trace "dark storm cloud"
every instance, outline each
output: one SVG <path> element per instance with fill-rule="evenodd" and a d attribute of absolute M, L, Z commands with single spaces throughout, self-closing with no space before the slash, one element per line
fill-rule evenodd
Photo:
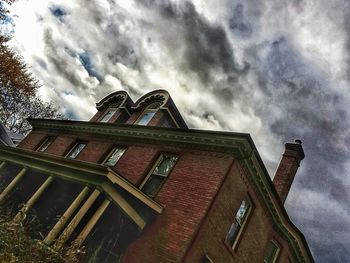
<path fill-rule="evenodd" d="M 307 158 L 302 163 L 302 170 L 303 176 L 297 177 L 296 181 L 300 189 L 308 190 L 327 195 L 328 200 L 336 201 L 338 205 L 348 213 L 350 213 L 350 199 L 349 190 L 344 183 L 348 175 L 344 166 L 349 159 L 350 137 L 348 132 L 349 116 L 346 110 L 347 103 L 340 94 L 333 90 L 327 78 L 327 74 L 315 65 L 305 59 L 286 37 L 282 37 L 267 45 L 269 51 L 265 59 L 254 67 L 259 78 L 259 86 L 254 87 L 265 93 L 265 102 L 254 106 L 257 113 L 268 122 L 273 133 L 282 137 L 285 142 L 297 138 L 302 139 Z M 314 215 L 312 219 L 304 220 L 297 216 L 292 214 L 295 222 L 303 227 L 310 245 L 315 253 L 316 262 L 346 262 L 342 259 L 348 258 L 349 246 L 333 246 L 332 250 L 325 249 L 325 242 L 313 238 L 313 233 L 307 228 L 314 228 L 316 232 L 322 230 L 322 235 L 330 239 L 337 237 L 339 229 L 348 227 L 348 222 L 344 218 L 337 220 L 336 216 L 325 209 L 314 209 L 327 204 L 307 203 L 316 207 L 309 207 L 309 211 L 313 211 Z M 278 108 L 280 112 L 279 117 L 271 119 L 271 113 Z M 298 202 L 306 202 L 303 197 L 296 198 Z M 294 213 L 299 213 L 296 209 Z"/>
<path fill-rule="evenodd" d="M 168 89 L 190 126 L 196 128 L 232 130 L 251 133 L 270 171 L 274 171 L 280 158 L 283 143 L 298 138 L 302 140 L 306 156 L 302 163 L 286 204 L 287 210 L 294 222 L 305 234 L 317 262 L 347 262 L 350 254 L 350 242 L 347 234 L 350 230 L 350 196 L 348 188 L 350 184 L 350 123 L 349 112 L 350 97 L 348 93 L 350 70 L 350 21 L 349 2 L 341 0 L 329 1 L 325 0 L 263 1 L 256 0 L 186 1 L 152 0 L 126 1 L 78 1 L 57 3 L 57 7 L 47 4 L 46 12 L 38 12 L 39 24 L 49 23 L 44 34 L 45 54 L 33 53 L 34 66 L 40 68 L 41 76 L 56 95 L 62 93 L 64 107 L 67 100 L 73 105 L 70 110 L 74 109 L 78 102 L 86 108 L 108 93 L 120 89 L 127 90 L 135 99 L 151 89 L 160 88 Z M 90 104 L 80 102 L 87 97 L 91 98 Z"/>
<path fill-rule="evenodd" d="M 216 83 L 216 95 L 227 102 L 232 100 L 234 95 L 240 88 L 238 82 L 238 78 L 245 75 L 249 70 L 249 65 L 246 61 L 241 65 L 236 61 L 233 48 L 229 41 L 226 32 L 221 26 L 212 24 L 204 17 L 197 12 L 194 6 L 191 2 L 187 2 L 180 7 L 168 1 L 144 1 L 143 4 L 152 9 L 157 8 L 162 16 L 173 23 L 175 23 L 183 30 L 184 40 L 183 46 L 185 50 L 183 58 L 184 63 L 188 69 L 194 72 L 199 76 L 203 83 L 203 88 L 211 88 L 204 83 L 211 83 L 216 82 L 214 78 L 218 71 L 225 74 L 226 78 L 223 83 Z"/>
<path fill-rule="evenodd" d="M 249 22 L 247 22 L 244 16 L 244 7 L 242 3 L 238 3 L 234 8 L 233 14 L 232 18 L 230 18 L 229 23 L 230 29 L 234 32 L 232 33 L 237 34 L 241 37 L 250 37 L 252 34 L 252 28 Z"/>

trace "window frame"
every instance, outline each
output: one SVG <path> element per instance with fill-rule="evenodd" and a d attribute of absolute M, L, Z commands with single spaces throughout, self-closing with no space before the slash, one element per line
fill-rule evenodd
<path fill-rule="evenodd" d="M 118 108 L 110 107 L 108 108 L 107 108 L 101 116 L 101 117 L 98 118 L 97 122 L 106 123 L 108 123 L 117 112 Z M 102 121 L 102 120 L 110 111 L 114 111 L 114 112 L 107 121 Z"/>
<path fill-rule="evenodd" d="M 77 158 L 81 153 L 87 145 L 89 143 L 85 141 L 76 141 L 70 148 L 65 156 L 66 158 L 73 159 L 77 159 Z M 85 144 L 84 146 L 74 158 L 73 157 L 69 157 L 69 156 L 71 153 L 79 144 Z"/>
<path fill-rule="evenodd" d="M 36 152 L 44 152 L 50 147 L 57 137 L 55 136 L 54 136 L 49 135 L 45 137 L 41 142 L 35 149 Z M 43 150 L 40 149 L 45 145 L 45 143 L 49 141 L 50 140 L 52 140 L 47 147 Z"/>
<path fill-rule="evenodd" d="M 276 263 L 281 251 L 281 247 L 279 243 L 275 240 L 277 239 L 269 239 L 269 240 L 265 246 L 264 254 L 263 263 Z M 272 260 L 272 261 L 269 262 L 265 260 L 266 252 L 269 247 L 269 246 L 272 242 L 277 248 L 277 250 L 275 252 L 274 256 Z"/>
<path fill-rule="evenodd" d="M 114 167 L 119 161 L 123 156 L 127 150 L 127 147 L 125 146 L 117 145 L 113 145 L 108 151 L 106 156 L 105 154 L 105 159 L 104 157 L 101 163 L 103 165 L 110 167 Z M 122 149 L 125 151 L 122 154 L 113 166 L 111 165 L 107 165 L 106 163 L 113 154 L 114 153 L 116 149 Z"/>
<path fill-rule="evenodd" d="M 154 198 L 162 188 L 162 187 L 171 173 L 179 159 L 180 156 L 178 154 L 172 153 L 160 153 L 156 161 L 146 176 L 143 180 L 139 187 L 139 188 L 143 193 L 143 188 L 146 184 L 151 176 L 154 175 L 160 176 L 164 177 L 156 192 L 152 196 L 145 193 L 147 196 L 152 197 Z M 161 162 L 163 156 L 170 156 L 177 157 L 176 161 L 169 171 L 167 175 L 165 176 L 161 176 L 163 175 L 156 174 L 154 172 L 157 167 Z"/>
<path fill-rule="evenodd" d="M 233 220 L 230 225 L 226 234 L 224 241 L 225 245 L 230 248 L 231 251 L 236 251 L 245 231 L 246 231 L 248 223 L 253 213 L 253 211 L 255 207 L 251 197 L 247 194 L 241 201 L 238 207 L 235 211 L 233 215 Z M 247 201 L 249 205 L 248 211 L 245 216 L 241 225 L 240 226 L 238 221 L 237 223 L 236 216 L 241 206 L 243 201 Z M 228 239 L 228 235 L 230 231 L 232 226 L 236 222 L 239 226 L 238 232 L 232 244 L 232 246 L 230 243 Z"/>
<path fill-rule="evenodd" d="M 146 108 L 140 115 L 136 120 L 134 123 L 134 124 L 143 126 L 147 126 L 151 121 L 158 111 L 158 109 L 150 109 Z M 142 119 L 147 113 L 153 113 L 153 116 L 149 119 L 147 123 L 143 124 L 138 124 L 140 123 Z"/>

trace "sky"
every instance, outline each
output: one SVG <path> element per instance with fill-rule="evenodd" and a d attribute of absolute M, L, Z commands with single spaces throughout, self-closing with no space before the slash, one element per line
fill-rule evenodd
<path fill-rule="evenodd" d="M 113 91 L 126 90 L 134 100 L 154 89 L 167 89 L 190 128 L 244 132 L 250 133 L 272 179 L 283 152 L 285 142 L 302 139 L 306 157 L 302 162 L 285 205 L 291 219 L 306 237 L 316 262 L 350 262 L 350 107 L 350 51 L 350 1 L 340 0 L 259 0 L 209 0 L 205 1 L 155 0 L 102 0 L 48 1 L 21 0 L 11 7 L 14 23 L 12 47 L 20 53 L 42 85 L 38 93 L 45 100 L 52 100 L 71 119 L 88 120 L 96 110 L 94 103 Z"/>

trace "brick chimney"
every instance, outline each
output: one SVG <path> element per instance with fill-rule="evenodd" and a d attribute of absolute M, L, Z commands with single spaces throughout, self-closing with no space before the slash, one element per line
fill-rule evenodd
<path fill-rule="evenodd" d="M 285 143 L 285 150 L 274 178 L 273 183 L 278 194 L 283 204 L 286 199 L 293 181 L 301 161 L 305 156 L 302 146 L 302 142 L 296 139 L 294 143 Z"/>

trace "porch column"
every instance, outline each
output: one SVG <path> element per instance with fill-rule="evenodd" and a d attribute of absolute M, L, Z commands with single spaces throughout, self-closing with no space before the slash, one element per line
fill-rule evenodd
<path fill-rule="evenodd" d="M 69 238 L 81 220 L 87 212 L 97 198 L 99 196 L 100 192 L 99 190 L 94 190 L 94 191 L 87 200 L 77 213 L 73 218 L 69 224 L 62 233 L 57 240 L 54 247 L 56 249 L 60 249 Z"/>
<path fill-rule="evenodd" d="M 0 165 L 0 170 L 6 163 L 6 161 L 2 161 Z"/>
<path fill-rule="evenodd" d="M 80 233 L 76 240 L 78 246 L 80 246 L 84 241 L 91 231 L 97 222 L 103 214 L 106 209 L 110 203 L 110 200 L 106 199 L 99 207 L 97 210 L 86 225 Z"/>
<path fill-rule="evenodd" d="M 51 176 L 45 180 L 45 181 L 33 195 L 27 202 L 24 206 L 16 215 L 14 219 L 14 222 L 19 222 L 23 220 L 26 216 L 27 211 L 33 207 L 33 206 L 40 197 L 51 183 L 53 181 L 53 177 Z"/>
<path fill-rule="evenodd" d="M 15 187 L 21 179 L 25 174 L 27 170 L 28 169 L 24 167 L 16 176 L 10 183 L 2 192 L 0 195 L 0 202 L 2 202 L 6 197 Z"/>
<path fill-rule="evenodd" d="M 48 234 L 44 240 L 43 242 L 48 245 L 52 244 L 54 240 L 61 231 L 76 210 L 85 198 L 89 192 L 89 188 L 85 187 L 71 204 L 52 229 Z"/>

